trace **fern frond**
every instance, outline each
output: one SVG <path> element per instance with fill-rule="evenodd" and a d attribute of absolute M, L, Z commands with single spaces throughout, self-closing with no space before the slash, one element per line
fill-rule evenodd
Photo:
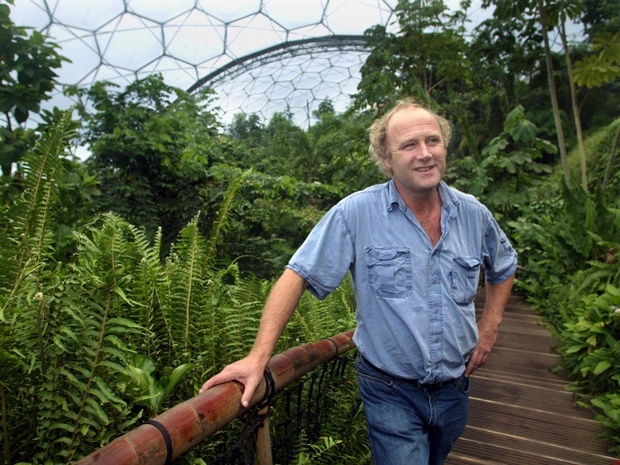
<path fill-rule="evenodd" d="M 288 346 L 317 341 L 348 330 L 355 326 L 355 299 L 351 280 L 348 276 L 338 288 L 322 301 L 308 293 L 304 294 L 297 309 L 278 346 L 278 350 L 285 350 Z"/>
<path fill-rule="evenodd" d="M 198 230 L 198 215 L 181 231 L 178 242 L 173 245 L 171 254 L 166 264 L 166 272 L 172 285 L 170 289 L 170 298 L 171 306 L 168 317 L 172 324 L 171 333 L 181 353 L 188 353 L 193 344 L 197 342 L 193 325 L 197 320 L 202 309 L 202 304 L 204 296 L 205 278 L 202 265 L 205 261 L 205 250 L 204 241 Z M 187 361 L 180 358 L 179 361 Z"/>
<path fill-rule="evenodd" d="M 45 245 L 50 245 L 47 239 L 50 223 L 53 219 L 53 209 L 58 201 L 58 181 L 62 168 L 61 157 L 67 149 L 69 140 L 73 137 L 75 133 L 71 120 L 71 110 L 66 110 L 63 114 L 58 123 L 47 130 L 34 148 L 26 154 L 23 160 L 24 192 L 21 198 L 9 214 L 14 221 L 14 237 L 21 237 L 19 257 L 20 264 L 31 256 L 41 257 Z"/>
<path fill-rule="evenodd" d="M 203 354 L 205 358 L 202 364 L 206 370 L 205 376 L 220 369 L 225 365 L 247 354 L 255 337 L 263 306 L 271 288 L 272 283 L 250 276 L 241 277 L 237 265 L 233 263 L 219 273 L 209 281 L 208 297 L 205 301 L 203 310 L 197 323 L 197 330 L 202 344 L 198 353 Z"/>
<path fill-rule="evenodd" d="M 71 111 L 67 110 L 63 115 L 58 124 L 50 128 L 32 150 L 24 157 L 22 167 L 24 192 L 17 202 L 6 211 L 7 217 L 11 219 L 4 234 L 4 239 L 10 243 L 10 247 L 3 247 L 0 256 L 0 262 L 3 266 L 0 275 L 0 288 L 6 296 L 0 308 L 0 321 L 4 321 L 6 310 L 15 297 L 22 281 L 30 277 L 36 281 L 38 273 L 44 265 L 44 258 L 52 255 L 53 211 L 58 202 L 58 181 L 62 167 L 59 159 L 66 149 L 68 141 L 74 133 L 71 123 Z"/>
<path fill-rule="evenodd" d="M 209 269 L 213 267 L 217 249 L 223 237 L 231 208 L 237 192 L 250 174 L 252 171 L 246 171 L 239 176 L 230 183 L 226 193 L 218 211 L 206 248 L 205 265 Z"/>
<path fill-rule="evenodd" d="M 155 355 L 169 359 L 174 345 L 174 340 L 171 329 L 172 325 L 169 318 L 171 302 L 170 296 L 171 282 L 164 265 L 159 257 L 162 246 L 162 234 L 160 228 L 155 237 L 153 245 L 150 243 L 145 233 L 142 229 L 129 225 L 135 243 L 136 251 L 140 258 L 136 270 L 134 284 L 134 299 L 142 303 L 140 311 L 136 316 L 138 321 L 141 325 L 150 329 L 153 337 L 146 341 L 142 352 L 148 355 Z"/>
<path fill-rule="evenodd" d="M 128 224 L 118 217 L 110 214 L 102 216 L 100 225 L 91 227 L 81 235 L 71 282 L 79 285 L 80 294 L 71 295 L 73 312 L 77 320 L 68 319 L 66 326 L 71 325 L 79 343 L 75 344 L 74 337 L 66 339 L 73 349 L 70 353 L 62 353 L 65 362 L 57 373 L 58 383 L 69 387 L 73 395 L 67 400 L 76 414 L 67 450 L 71 452 L 70 458 L 79 451 L 81 444 L 87 443 L 94 438 L 100 439 L 108 434 L 113 420 L 111 414 L 118 411 L 126 412 L 126 404 L 114 394 L 113 379 L 109 376 L 107 363 L 114 362 L 124 364 L 125 360 L 151 333 L 135 321 L 133 308 L 142 306 L 134 298 L 132 287 L 133 265 L 136 261 L 137 253 Z"/>

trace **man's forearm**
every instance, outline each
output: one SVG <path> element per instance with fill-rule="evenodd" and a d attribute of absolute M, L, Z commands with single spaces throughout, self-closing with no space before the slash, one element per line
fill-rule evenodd
<path fill-rule="evenodd" d="M 287 268 L 276 283 L 270 293 L 264 308 L 257 335 L 249 356 L 256 359 L 257 363 L 266 365 L 273 352 L 278 340 L 287 324 L 294 312 L 308 284 L 304 279 L 295 272 Z"/>
<path fill-rule="evenodd" d="M 491 351 L 495 345 L 503 317 L 504 310 L 509 296 L 511 292 L 514 276 L 498 284 L 486 284 L 486 299 L 482 317 L 478 323 L 479 336 L 478 343 L 472 353 L 464 373 L 465 376 L 469 376 L 480 367 L 485 364 Z"/>
<path fill-rule="evenodd" d="M 497 284 L 492 284 L 486 283 L 486 296 L 484 309 L 481 319 L 493 324 L 500 325 L 503 318 L 504 310 L 511 292 L 514 280 L 514 275 L 502 282 Z"/>

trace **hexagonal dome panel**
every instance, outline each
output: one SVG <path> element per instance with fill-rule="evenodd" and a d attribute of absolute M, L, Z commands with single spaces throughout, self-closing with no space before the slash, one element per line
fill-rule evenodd
<path fill-rule="evenodd" d="M 176 0 L 172 2 L 166 2 L 165 8 L 162 8 L 162 2 L 150 0 L 132 0 L 127 5 L 127 12 L 140 16 L 160 24 L 164 24 L 169 21 L 184 13 L 194 9 L 195 1 L 193 0 Z"/>
<path fill-rule="evenodd" d="M 225 45 L 224 41 L 227 33 L 226 25 L 215 18 L 199 10 L 194 9 L 181 15 L 166 23 L 163 27 L 166 53 L 194 67 L 224 53 Z M 205 44 L 201 47 L 195 46 L 197 44 Z"/>
<path fill-rule="evenodd" d="M 100 46 L 103 51 L 103 62 L 110 66 L 128 70 L 138 70 L 163 55 L 164 49 L 160 37 L 158 24 L 125 12 L 97 31 L 96 35 Z M 140 43 L 139 47 L 132 46 Z"/>
<path fill-rule="evenodd" d="M 54 22 L 68 27 L 80 29 L 88 31 L 95 31 L 117 16 L 119 12 L 123 12 L 126 7 L 123 0 L 108 0 L 109 5 L 104 9 L 93 8 L 92 3 L 81 0 L 60 0 L 53 2 L 45 2 L 51 8 L 50 12 Z"/>

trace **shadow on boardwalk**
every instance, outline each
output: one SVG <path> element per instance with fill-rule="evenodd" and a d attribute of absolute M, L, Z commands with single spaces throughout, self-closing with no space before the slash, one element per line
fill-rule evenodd
<path fill-rule="evenodd" d="M 609 465 L 620 464 L 607 451 L 610 447 L 600 439 L 602 428 L 593 418 L 592 413 L 575 405 L 572 393 L 565 390 L 568 379 L 551 371 L 559 362 L 559 357 L 553 353 L 554 342 L 550 334 L 534 311 L 520 297 L 512 296 L 507 307 L 497 344 L 487 364 L 472 376 L 472 384 L 468 427 L 448 459 L 446 465 L 472 464 L 543 465 L 567 464 L 584 465 Z M 484 295 L 480 293 L 478 308 L 482 309 Z"/>

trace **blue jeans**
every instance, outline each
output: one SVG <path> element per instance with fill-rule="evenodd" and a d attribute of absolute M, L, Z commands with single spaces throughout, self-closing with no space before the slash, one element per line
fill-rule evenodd
<path fill-rule="evenodd" d="M 420 386 L 415 382 L 393 377 L 375 368 L 359 356 L 357 363 L 359 378 L 359 386 L 368 426 L 368 432 L 375 465 L 439 465 L 443 464 L 456 440 L 464 431 L 467 419 L 469 390 L 469 379 L 464 377 L 441 385 L 428 387 Z"/>

